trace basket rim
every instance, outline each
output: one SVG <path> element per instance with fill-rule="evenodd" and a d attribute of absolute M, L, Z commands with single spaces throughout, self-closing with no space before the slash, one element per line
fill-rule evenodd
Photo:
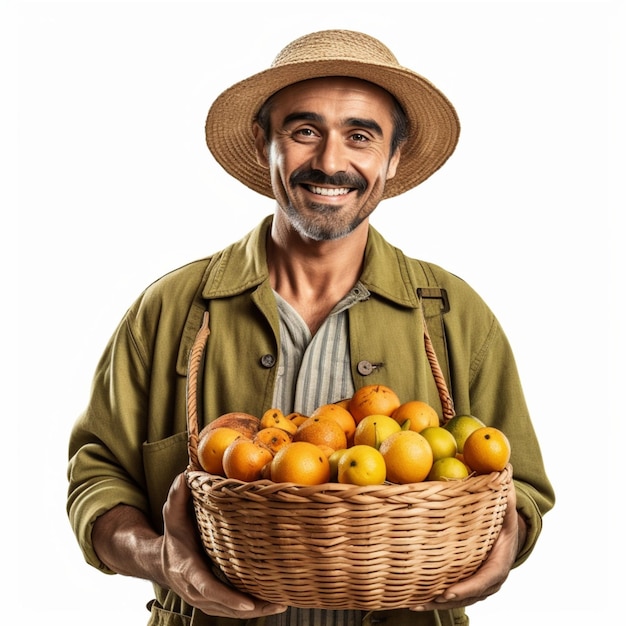
<path fill-rule="evenodd" d="M 450 491 L 467 492 L 466 486 L 471 485 L 472 489 L 489 489 L 498 490 L 503 484 L 512 482 L 513 476 L 512 466 L 509 462 L 504 469 L 486 474 L 472 474 L 466 478 L 453 480 L 426 480 L 419 482 L 399 484 L 386 481 L 380 485 L 357 485 L 334 482 L 328 482 L 317 485 L 305 485 L 288 482 L 275 482 L 269 479 L 263 479 L 247 482 L 214 474 L 189 466 L 185 472 L 189 486 L 210 483 L 213 489 L 230 489 L 240 495 L 245 493 L 269 495 L 282 493 L 296 495 L 300 497 L 319 495 L 350 497 L 368 496 L 379 497 L 394 497 L 406 495 L 422 495 L 445 490 Z"/>

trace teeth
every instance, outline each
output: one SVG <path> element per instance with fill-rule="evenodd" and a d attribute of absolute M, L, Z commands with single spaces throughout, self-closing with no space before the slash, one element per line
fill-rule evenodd
<path fill-rule="evenodd" d="M 310 191 L 317 194 L 327 196 L 333 196 L 344 195 L 350 192 L 350 188 L 328 188 L 312 186 L 309 186 Z"/>

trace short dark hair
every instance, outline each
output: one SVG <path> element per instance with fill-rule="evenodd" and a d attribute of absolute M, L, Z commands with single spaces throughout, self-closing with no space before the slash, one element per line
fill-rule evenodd
<path fill-rule="evenodd" d="M 392 119 L 394 130 L 391 141 L 390 149 L 392 155 L 397 151 L 408 138 L 409 134 L 409 126 L 408 119 L 404 110 L 400 104 L 394 96 L 390 94 L 393 102 Z M 272 107 L 276 94 L 281 92 L 276 92 L 265 101 L 257 113 L 255 120 L 262 129 L 266 141 L 268 141 L 270 136 L 270 115 Z"/>

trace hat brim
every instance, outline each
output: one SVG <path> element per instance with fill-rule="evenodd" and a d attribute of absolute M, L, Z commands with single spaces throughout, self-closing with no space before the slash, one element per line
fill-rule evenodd
<path fill-rule="evenodd" d="M 257 162 L 252 128 L 254 120 L 261 106 L 271 95 L 288 86 L 307 79 L 335 76 L 342 76 L 366 80 L 385 89 L 398 100 L 409 120 L 409 138 L 402 148 L 402 153 L 395 177 L 386 182 L 384 198 L 394 197 L 420 184 L 441 167 L 453 152 L 458 141 L 460 126 L 456 110 L 440 90 L 423 77 L 409 69 L 343 59 L 326 59 L 291 63 L 265 70 L 237 83 L 223 92 L 214 102 L 209 111 L 205 125 L 207 145 L 214 157 L 226 171 L 251 189 L 270 198 L 274 198 L 268 170 Z"/>

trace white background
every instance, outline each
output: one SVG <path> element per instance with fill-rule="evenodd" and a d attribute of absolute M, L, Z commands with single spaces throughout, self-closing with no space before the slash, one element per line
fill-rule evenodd
<path fill-rule="evenodd" d="M 448 164 L 420 187 L 379 207 L 371 222 L 408 254 L 440 264 L 469 281 L 497 313 L 513 345 L 549 473 L 557 490 L 557 506 L 545 519 L 544 532 L 531 559 L 512 574 L 499 594 L 469 610 L 473 626 L 512 624 L 599 624 L 618 619 L 621 596 L 607 569 L 613 562 L 623 583 L 616 503 L 623 490 L 623 429 L 620 404 L 622 384 L 614 368 L 621 332 L 615 322 L 618 291 L 623 283 L 615 267 L 617 188 L 624 175 L 611 154 L 623 129 L 618 96 L 618 40 L 624 33 L 623 11 L 616 2 L 442 2 L 136 3 L 12 3 L 19 49 L 18 149 L 12 151 L 5 171 L 19 170 L 19 338 L 10 324 L 3 329 L 8 365 L 19 386 L 5 389 L 5 396 L 17 397 L 20 429 L 11 435 L 5 500 L 16 497 L 6 516 L 19 524 L 18 540 L 5 543 L 16 558 L 3 566 L 18 587 L 23 623 L 144 625 L 151 590 L 147 582 L 100 574 L 83 562 L 65 514 L 67 437 L 72 424 L 87 400 L 92 371 L 109 336 L 128 305 L 149 282 L 176 266 L 213 252 L 243 235 L 273 209 L 272 202 L 243 187 L 216 166 L 204 144 L 203 125 L 210 102 L 228 85 L 266 67 L 284 44 L 312 30 L 338 27 L 366 31 L 388 44 L 401 62 L 439 85 L 457 107 L 462 123 L 461 143 Z M 6 229 L 2 237 L 5 253 L 16 242 Z M 15 279 L 15 256 L 4 264 Z"/>

